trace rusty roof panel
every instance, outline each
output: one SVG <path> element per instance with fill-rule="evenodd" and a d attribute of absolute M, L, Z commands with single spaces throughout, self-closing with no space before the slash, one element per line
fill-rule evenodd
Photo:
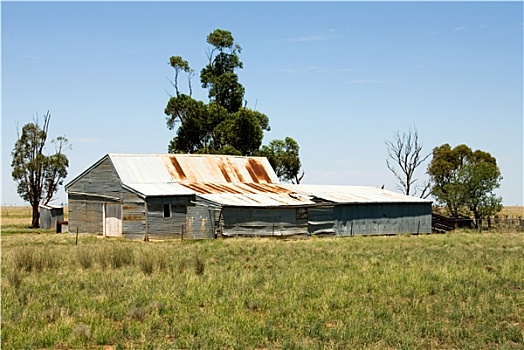
<path fill-rule="evenodd" d="M 245 157 L 218 155 L 160 155 L 174 182 L 198 183 L 279 183 L 278 178 L 265 157 Z"/>
<path fill-rule="evenodd" d="M 171 196 L 192 195 L 196 193 L 188 188 L 176 183 L 169 183 L 167 184 L 129 184 L 124 186 L 129 189 L 143 197 L 154 197 Z"/>
<path fill-rule="evenodd" d="M 122 182 L 126 184 L 169 183 L 213 183 L 217 184 L 238 183 L 279 183 L 278 177 L 265 157 L 248 157 L 217 155 L 157 154 L 150 155 L 132 154 L 110 154 L 109 157 L 115 168 Z"/>

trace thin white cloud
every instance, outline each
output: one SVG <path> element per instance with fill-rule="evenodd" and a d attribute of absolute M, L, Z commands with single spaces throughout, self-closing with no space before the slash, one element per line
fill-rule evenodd
<path fill-rule="evenodd" d="M 465 27 L 461 26 L 457 26 L 459 27 L 456 27 L 455 26 L 454 31 L 457 32 L 465 30 Z"/>

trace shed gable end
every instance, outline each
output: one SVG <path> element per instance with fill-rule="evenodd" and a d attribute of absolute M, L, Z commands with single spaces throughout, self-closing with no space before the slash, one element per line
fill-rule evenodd
<path fill-rule="evenodd" d="M 69 193 L 90 194 L 119 197 L 123 190 L 120 180 L 109 158 L 105 158 L 93 167 L 89 169 L 68 185 L 67 190 Z"/>

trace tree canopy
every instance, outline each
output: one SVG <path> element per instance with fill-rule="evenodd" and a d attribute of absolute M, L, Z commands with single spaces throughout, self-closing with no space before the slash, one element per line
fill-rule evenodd
<path fill-rule="evenodd" d="M 61 136 L 51 141 L 55 147 L 55 153 L 48 155 L 44 154 L 48 133 L 48 129 L 51 116 L 48 111 L 44 117 L 43 125 L 40 125 L 38 118 L 34 119 L 33 123 L 29 123 L 23 126 L 21 133 L 19 132 L 17 141 L 12 152 L 12 177 L 17 183 L 17 192 L 23 200 L 29 202 L 32 208 L 32 220 L 31 227 L 35 228 L 39 228 L 39 215 L 38 208 L 40 204 L 46 205 L 50 202 L 67 175 L 67 169 L 69 165 L 68 158 L 63 152 L 69 146 L 68 141 L 65 137 Z"/>
<path fill-rule="evenodd" d="M 201 87 L 208 90 L 209 103 L 193 99 L 192 94 L 191 79 L 195 72 L 181 56 L 172 56 L 168 62 L 175 72 L 172 84 L 175 90 L 175 96 L 171 96 L 165 109 L 167 127 L 171 130 L 176 130 L 176 135 L 170 142 L 168 146 L 168 153 L 196 153 L 241 155 L 245 156 L 262 155 L 261 148 L 264 132 L 270 130 L 269 119 L 264 113 L 248 108 L 244 100 L 245 89 L 239 81 L 236 70 L 244 68 L 239 56 L 242 50 L 228 30 L 217 29 L 207 36 L 207 43 L 211 46 L 207 54 L 209 63 L 200 71 Z M 297 179 L 300 168 L 300 161 L 298 157 L 298 144 L 290 138 L 294 143 L 293 147 L 288 147 L 290 154 L 284 155 L 289 158 L 296 158 L 294 167 L 289 166 L 286 174 L 279 177 L 286 180 Z M 189 94 L 183 94 L 179 86 L 179 77 L 182 73 L 187 76 Z M 283 157 L 285 152 L 277 152 L 279 157 Z M 279 163 L 291 163 L 282 158 Z M 278 140 L 289 146 L 291 142 Z M 276 159 L 277 155 L 273 154 L 271 159 Z"/>
<path fill-rule="evenodd" d="M 299 145 L 292 137 L 287 137 L 283 140 L 274 140 L 269 143 L 269 145 L 264 145 L 260 151 L 260 155 L 267 157 L 268 160 L 279 178 L 284 181 L 291 181 L 292 183 L 299 184 L 304 175 L 304 172 L 299 176 L 301 165 L 299 157 Z"/>
<path fill-rule="evenodd" d="M 494 190 L 500 187 L 502 176 L 495 158 L 490 153 L 480 150 L 474 151 L 466 145 L 459 145 L 452 149 L 449 143 L 433 148 L 433 157 L 428 167 L 427 171 L 431 179 L 432 187 L 432 194 L 438 202 L 446 205 L 451 215 L 457 217 L 471 212 L 475 219 L 476 226 L 481 218 L 497 213 L 502 207 L 502 198 L 495 195 Z"/>

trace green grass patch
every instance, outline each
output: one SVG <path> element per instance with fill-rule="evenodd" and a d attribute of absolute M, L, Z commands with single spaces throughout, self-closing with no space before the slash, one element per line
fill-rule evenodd
<path fill-rule="evenodd" d="M 380 237 L 331 238 L 288 241 L 261 239 L 236 239 L 201 241 L 146 242 L 102 239 L 91 236 L 81 236 L 76 246 L 74 235 L 23 235 L 2 237 L 2 319 L 2 349 L 45 348 L 180 349 L 451 349 L 522 349 L 524 345 L 524 268 L 524 234 L 462 234 Z"/>

